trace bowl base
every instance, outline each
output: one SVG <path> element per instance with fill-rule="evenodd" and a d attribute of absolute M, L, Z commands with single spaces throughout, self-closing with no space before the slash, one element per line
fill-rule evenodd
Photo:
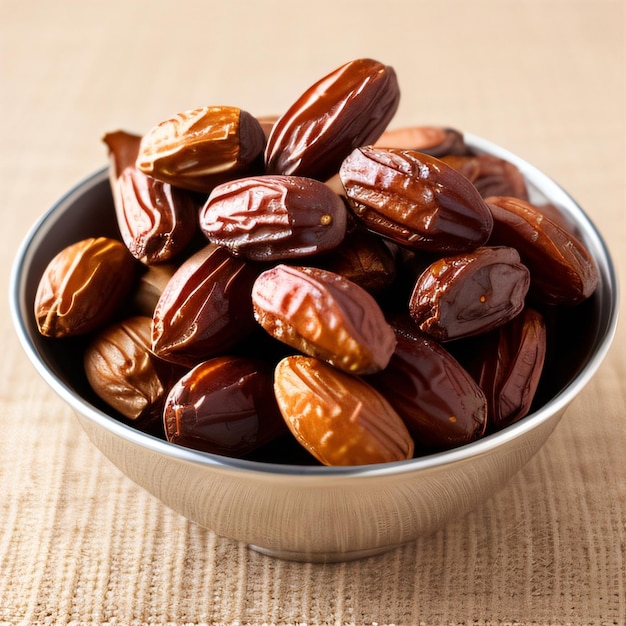
<path fill-rule="evenodd" d="M 401 543 L 388 545 L 367 549 L 336 552 L 296 551 L 267 548 L 252 544 L 246 545 L 249 549 L 267 556 L 284 560 L 309 563 L 335 563 L 352 561 L 382 554 L 398 548 L 405 544 Z"/>

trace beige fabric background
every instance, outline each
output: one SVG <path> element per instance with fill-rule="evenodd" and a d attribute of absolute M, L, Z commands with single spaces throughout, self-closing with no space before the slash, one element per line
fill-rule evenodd
<path fill-rule="evenodd" d="M 256 114 L 281 113 L 307 85 L 349 59 L 369 55 L 396 67 L 404 96 L 394 124 L 446 124 L 489 138 L 534 163 L 568 189 L 585 208 L 608 241 L 620 273 L 626 270 L 625 4 L 617 0 L 346 0 L 223 2 L 144 0 L 72 1 L 0 0 L 0 116 L 1 290 L 7 294 L 10 263 L 29 226 L 70 186 L 106 163 L 101 133 L 119 128 L 141 132 L 174 112 L 206 104 L 235 104 Z M 116 624 L 238 624 L 377 624 L 455 626 L 626 625 L 626 338 L 622 327 L 600 372 L 577 399 L 547 444 L 507 487 L 474 512 L 431 536 L 384 555 L 348 564 L 318 565 L 287 563 L 262 556 L 183 520 L 130 482 L 90 444 L 67 407 L 41 381 L 17 344 L 4 296 L 0 326 L 0 624 Z"/>

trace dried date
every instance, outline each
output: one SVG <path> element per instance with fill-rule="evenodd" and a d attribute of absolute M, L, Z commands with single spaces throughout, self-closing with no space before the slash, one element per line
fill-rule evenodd
<path fill-rule="evenodd" d="M 395 346 L 395 336 L 375 299 L 363 289 L 342 276 L 322 269 L 309 267 L 293 267 L 281 264 L 261 273 L 254 284 L 252 295 L 255 318 L 271 336 L 309 355 L 324 360 L 341 369 L 353 373 L 367 373 L 377 371 L 386 366 Z"/>
<path fill-rule="evenodd" d="M 242 260 L 234 258 L 225 248 L 213 244 L 209 244 L 186 260 L 177 270 L 167 284 L 157 302 L 153 316 L 152 348 L 157 355 L 165 360 L 193 367 L 199 362 L 226 351 L 247 337 L 256 327 L 252 311 L 251 292 L 258 270 Z"/>
<path fill-rule="evenodd" d="M 469 149 L 465 143 L 463 134 L 455 129 L 435 126 L 415 126 L 403 128 L 385 130 L 380 137 L 374 144 L 375 147 L 390 148 L 416 151 L 436 157 L 441 158 L 446 155 L 465 155 L 469 153 Z"/>
<path fill-rule="evenodd" d="M 503 247 L 483 247 L 467 254 L 444 257 L 429 265 L 418 278 L 411 296 L 409 305 L 411 317 L 422 331 L 442 341 L 471 336 L 488 331 L 510 320 L 522 311 L 530 284 L 529 270 L 521 262 L 518 253 L 513 248 Z"/>
<path fill-rule="evenodd" d="M 226 177 L 232 177 L 249 171 L 262 156 L 266 142 L 264 130 L 258 120 L 249 113 L 237 107 L 227 106 L 208 106 L 184 112 L 162 122 L 147 132 L 142 138 L 136 163 L 139 170 L 157 179 L 185 189 L 208 193 Z"/>
<path fill-rule="evenodd" d="M 488 207 L 476 189 L 464 176 L 435 157 L 412 151 L 369 147 L 361 147 L 353 151 L 342 163 L 339 174 L 354 213 L 368 229 L 406 247 L 434 252 L 459 252 L 475 249 L 486 242 L 491 232 L 493 219 Z"/>
<path fill-rule="evenodd" d="M 487 422 L 487 400 L 482 390 L 461 364 L 436 340 L 404 324 L 394 327 L 397 345 L 388 366 L 381 372 L 367 377 L 367 381 L 383 394 L 401 417 L 417 445 L 436 450 L 452 448 L 476 440 L 484 434 Z"/>
<path fill-rule="evenodd" d="M 482 346 L 475 357 L 476 378 L 488 400 L 490 430 L 498 430 L 521 419 L 530 411 L 542 373 L 547 351 L 546 325 L 542 316 L 538 311 L 527 307 L 521 314 L 508 323 L 499 328 L 482 342 Z"/>
<path fill-rule="evenodd" d="M 279 407 L 288 426 L 298 441 L 323 464 L 337 466 L 390 462 L 406 460 L 412 457 L 414 450 L 414 443 L 404 423 L 386 399 L 370 385 L 359 378 L 340 371 L 317 359 L 295 354 L 280 361 L 275 370 L 274 388 Z"/>
<path fill-rule="evenodd" d="M 136 276 L 136 262 L 127 249 L 120 241 L 106 237 L 84 239 L 64 248 L 49 262 L 42 275 L 35 295 L 34 312 L 39 331 L 44 336 L 59 338 L 85 334 L 103 327 L 118 313 L 130 292 Z"/>
<path fill-rule="evenodd" d="M 159 368 L 155 358 L 150 349 L 151 339 L 151 318 L 146 316 L 133 316 L 111 325 L 97 333 L 87 346 L 83 358 L 86 377 L 96 395 L 140 429 L 163 435 L 162 414 L 168 383 L 164 367 Z"/>
<path fill-rule="evenodd" d="M 400 93 L 396 75 L 392 68 L 372 59 L 358 59 L 344 64 L 309 87 L 275 123 L 268 140 L 265 152 L 266 169 L 268 173 L 306 176 L 322 180 L 328 179 L 337 172 L 343 159 L 357 146 L 373 143 L 381 134 L 395 113 L 399 102 Z"/>
<path fill-rule="evenodd" d="M 525 179 L 519 169 L 512 163 L 502 158 L 487 154 L 478 155 L 454 155 L 441 157 L 443 161 L 467 177 L 474 185 L 483 198 L 490 196 L 510 196 L 519 198 L 523 200 L 528 200 L 528 191 Z"/>
<path fill-rule="evenodd" d="M 200 363 L 182 377 L 171 389 L 166 399 L 163 417 L 167 441 L 190 448 L 233 457 L 243 457 L 287 432 L 286 426 L 278 407 L 273 391 L 273 368 L 262 361 L 245 357 L 219 356 Z"/>
<path fill-rule="evenodd" d="M 226 247 L 234 254 L 251 260 L 272 261 L 296 258 L 323 253 L 338 246 L 344 238 L 346 227 L 346 208 L 342 199 L 323 183 L 306 177 L 292 176 L 267 175 L 239 179 L 222 184 L 213 190 L 200 213 L 200 228 L 210 241 Z"/>
<path fill-rule="evenodd" d="M 599 281 L 599 271 L 591 255 L 583 243 L 530 203 L 513 197 L 492 197 L 486 198 L 494 217 L 494 226 L 490 244 L 515 247 L 531 273 L 533 294 L 546 304 L 572 306 L 588 298 L 595 290 Z"/>

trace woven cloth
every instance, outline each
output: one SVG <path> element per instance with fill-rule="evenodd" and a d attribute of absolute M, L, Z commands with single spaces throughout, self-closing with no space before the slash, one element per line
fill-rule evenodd
<path fill-rule="evenodd" d="M 317 0 L 311 4 L 274 0 L 247 3 L 144 0 L 13 2 L 0 0 L 0 182 L 2 213 L 1 288 L 7 294 L 9 270 L 19 243 L 35 220 L 67 189 L 107 162 L 101 134 L 120 128 L 140 133 L 176 112 L 208 104 L 233 104 L 259 115 L 281 113 L 310 83 L 347 60 L 366 56 L 381 60 L 397 69 L 403 97 L 394 125 L 435 124 L 452 126 L 495 141 L 539 167 L 567 189 L 584 208 L 607 240 L 620 274 L 626 270 L 625 3 L 617 0 L 389 0 Z M 548 442 L 509 484 L 480 507 L 431 535 L 380 556 L 340 564 L 302 564 L 265 557 L 182 518 L 130 481 L 93 447 L 69 409 L 41 380 L 19 346 L 4 297 L 0 329 L 0 625 L 246 625 L 619 626 L 626 624 L 626 343 L 622 326 L 601 369 L 574 402 Z"/>

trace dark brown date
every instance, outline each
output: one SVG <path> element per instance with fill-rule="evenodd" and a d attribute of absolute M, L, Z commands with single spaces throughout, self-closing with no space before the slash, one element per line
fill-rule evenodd
<path fill-rule="evenodd" d="M 135 166 L 141 137 L 120 131 L 113 133 L 107 133 L 103 139 L 109 150 L 110 166 L 110 179 L 117 221 L 122 239 L 134 257 L 146 264 L 159 263 L 171 260 L 186 248 L 197 231 L 197 215 L 198 207 L 190 193 L 160 181 L 138 170 Z"/>
<path fill-rule="evenodd" d="M 474 249 L 485 243 L 490 235 L 493 221 L 488 207 L 476 189 L 464 176 L 435 157 L 412 151 L 369 147 L 355 149 L 344 161 L 340 170 L 340 178 L 355 214 L 368 229 L 390 239 L 398 244 L 412 248 L 434 252 L 460 252 Z"/>
<path fill-rule="evenodd" d="M 116 206 L 117 219 L 122 238 L 134 257 L 147 264 L 160 263 L 171 260 L 182 252 L 189 244 L 197 231 L 197 215 L 198 207 L 189 194 L 182 190 L 147 176 L 135 169 L 128 168 L 118 178 L 119 194 L 119 202 Z"/>
<path fill-rule="evenodd" d="M 525 180 L 519 169 L 512 163 L 504 159 L 488 154 L 479 155 L 454 155 L 441 157 L 443 161 L 467 177 L 474 185 L 483 198 L 490 196 L 510 196 L 528 200 L 528 192 Z"/>
<path fill-rule="evenodd" d="M 210 244 L 186 260 L 178 269 L 167 284 L 156 305 L 153 316 L 152 348 L 157 355 L 165 360 L 192 367 L 201 361 L 224 352 L 249 335 L 256 327 L 252 311 L 251 290 L 258 271 L 243 260 L 234 258 L 225 248 Z"/>
<path fill-rule="evenodd" d="M 220 185 L 214 189 L 200 213 L 200 228 L 210 241 L 226 247 L 234 254 L 252 260 L 274 261 L 314 255 L 331 250 L 340 244 L 344 237 L 346 229 L 346 208 L 342 199 L 322 182 L 309 178 L 294 176 L 267 175 L 239 179 Z"/>
<path fill-rule="evenodd" d="M 271 336 L 309 355 L 328 362 L 340 369 L 356 374 L 378 371 L 386 366 L 395 346 L 394 334 L 375 299 L 367 292 L 356 284 L 337 274 L 317 268 L 277 265 L 259 275 L 253 287 L 252 298 L 256 319 Z"/>
<path fill-rule="evenodd" d="M 439 158 L 447 155 L 467 155 L 469 150 L 465 143 L 463 134 L 455 129 L 435 126 L 416 126 L 403 128 L 385 130 L 378 140 L 373 145 L 377 147 L 417 151 Z"/>
<path fill-rule="evenodd" d="M 419 277 L 410 299 L 410 315 L 422 331 L 442 341 L 471 336 L 488 331 L 510 320 L 522 311 L 530 283 L 530 272 L 520 261 L 518 253 L 512 247 L 483 247 L 467 254 L 444 257 L 429 265 Z"/>
<path fill-rule="evenodd" d="M 372 143 L 378 138 L 394 115 L 399 104 L 400 92 L 395 72 L 392 68 L 372 59 L 358 59 L 344 64 L 309 87 L 278 120 L 273 127 L 266 147 L 265 156 L 267 173 L 305 176 L 322 180 L 328 179 L 337 172 L 342 161 L 355 147 Z"/>
<path fill-rule="evenodd" d="M 167 441 L 190 448 L 233 457 L 243 457 L 287 432 L 287 428 L 278 407 L 273 390 L 273 368 L 262 361 L 245 357 L 221 356 L 199 363 L 173 386 L 166 399 L 163 417 Z"/>
<path fill-rule="evenodd" d="M 401 417 L 418 446 L 439 450 L 452 448 L 476 440 L 484 434 L 487 422 L 487 401 L 483 392 L 471 376 L 450 353 L 431 337 L 416 330 L 411 330 L 406 326 L 395 328 L 397 345 L 388 366 L 381 372 L 367 377 L 367 381 L 383 394 Z"/>
<path fill-rule="evenodd" d="M 527 307 L 521 314 L 508 323 L 499 328 L 482 342 L 482 348 L 478 354 L 477 379 L 487 398 L 489 409 L 489 430 L 498 430 L 521 419 L 529 412 L 540 380 L 546 355 L 546 326 L 542 316 L 535 310 Z"/>
<path fill-rule="evenodd" d="M 331 252 L 316 260 L 323 268 L 343 276 L 361 287 L 370 293 L 377 294 L 392 285 L 396 276 L 396 264 L 394 256 L 390 250 L 381 239 L 363 229 L 358 228 L 347 234 L 342 243 Z"/>
<path fill-rule="evenodd" d="M 525 201 L 511 197 L 493 197 L 486 198 L 494 218 L 494 226 L 490 244 L 511 246 L 517 249 L 525 265 L 530 269 L 532 281 L 532 291 L 535 296 L 545 303 L 553 305 L 575 305 L 588 298 L 595 290 L 599 281 L 599 273 L 595 262 L 583 243 L 548 217 L 544 212 Z"/>

